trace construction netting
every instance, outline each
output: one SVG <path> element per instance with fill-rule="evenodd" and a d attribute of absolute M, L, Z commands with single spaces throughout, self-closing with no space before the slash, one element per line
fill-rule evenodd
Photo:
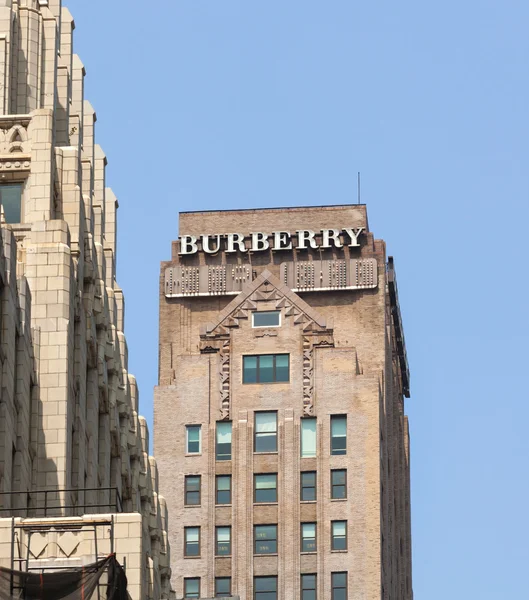
<path fill-rule="evenodd" d="M 113 555 L 109 556 L 94 563 L 74 568 L 46 571 L 23 572 L 0 567 L 0 600 L 95 600 L 99 598 L 103 600 L 126 600 L 130 598 L 127 591 L 127 580 L 124 570 Z"/>

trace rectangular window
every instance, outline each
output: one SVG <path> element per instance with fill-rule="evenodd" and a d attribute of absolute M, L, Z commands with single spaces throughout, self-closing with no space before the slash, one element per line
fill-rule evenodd
<path fill-rule="evenodd" d="M 254 452 L 277 452 L 277 412 L 256 412 L 255 415 Z"/>
<path fill-rule="evenodd" d="M 266 577 L 254 577 L 254 600 L 277 600 L 277 576 L 268 576 Z"/>
<path fill-rule="evenodd" d="M 231 504 L 231 475 L 220 475 L 216 477 L 216 504 Z"/>
<path fill-rule="evenodd" d="M 317 548 L 316 533 L 316 523 L 301 523 L 301 552 L 316 552 Z"/>
<path fill-rule="evenodd" d="M 301 457 L 303 458 L 316 457 L 316 425 L 317 421 L 316 418 L 303 418 L 301 421 Z"/>
<path fill-rule="evenodd" d="M 261 383 L 289 382 L 289 354 L 279 354 L 277 355 L 265 355 L 243 356 L 243 384 Z"/>
<path fill-rule="evenodd" d="M 345 499 L 347 496 L 347 471 L 344 469 L 337 470 L 331 470 L 331 499 Z"/>
<path fill-rule="evenodd" d="M 184 598 L 200 598 L 200 578 L 184 578 Z"/>
<path fill-rule="evenodd" d="M 331 550 L 347 550 L 347 521 L 333 521 L 331 524 Z"/>
<path fill-rule="evenodd" d="M 256 525 L 254 528 L 254 550 L 255 554 L 277 554 L 277 525 Z"/>
<path fill-rule="evenodd" d="M 185 477 L 185 505 L 200 505 L 201 501 L 201 475 L 189 475 Z"/>
<path fill-rule="evenodd" d="M 227 556 L 231 555 L 231 527 L 227 526 L 225 527 L 216 527 L 216 556 Z"/>
<path fill-rule="evenodd" d="M 347 572 L 335 572 L 331 574 L 331 600 L 347 600 Z"/>
<path fill-rule="evenodd" d="M 15 184 L 4 184 L 0 185 L 0 203 L 3 209 L 6 223 L 9 224 L 22 223 L 22 184 L 17 183 Z"/>
<path fill-rule="evenodd" d="M 200 556 L 200 527 L 184 527 L 184 556 L 191 557 Z"/>
<path fill-rule="evenodd" d="M 307 471 L 301 473 L 301 501 L 316 501 L 316 471 Z"/>
<path fill-rule="evenodd" d="M 316 581 L 317 583 L 317 578 L 316 574 L 302 574 L 301 577 L 301 600 L 317 600 L 317 588 Z"/>
<path fill-rule="evenodd" d="M 217 422 L 216 433 L 216 461 L 227 460 L 231 460 L 232 444 L 232 422 L 226 421 Z"/>
<path fill-rule="evenodd" d="M 186 425 L 186 454 L 200 454 L 201 450 L 201 425 Z"/>
<path fill-rule="evenodd" d="M 277 502 L 277 474 L 261 474 L 255 475 L 254 480 L 255 481 L 254 498 L 255 503 L 273 503 Z"/>
<path fill-rule="evenodd" d="M 281 311 L 262 311 L 258 312 L 252 312 L 252 327 L 256 328 L 263 327 L 279 327 L 281 324 Z"/>
<path fill-rule="evenodd" d="M 227 597 L 231 596 L 231 577 L 216 577 L 215 580 L 215 597 Z"/>
<path fill-rule="evenodd" d="M 331 417 L 331 455 L 346 455 L 346 441 L 347 419 L 346 415 L 335 415 Z"/>

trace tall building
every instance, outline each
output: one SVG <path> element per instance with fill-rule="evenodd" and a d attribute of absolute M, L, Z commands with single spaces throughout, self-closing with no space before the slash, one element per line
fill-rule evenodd
<path fill-rule="evenodd" d="M 124 334 L 124 297 L 116 279 L 116 197 L 106 183 L 106 156 L 95 140 L 96 113 L 84 96 L 85 67 L 73 50 L 74 19 L 59 0 L 0 0 L 0 197 L 2 222 L 0 248 L 0 566 L 12 574 L 1 576 L 1 595 L 31 597 L 20 586 L 25 576 L 13 576 L 14 571 L 45 573 L 66 568 L 83 568 L 112 552 L 125 568 L 131 600 L 169 598 L 171 594 L 166 504 L 158 490 L 156 462 L 150 455 L 146 421 L 138 415 L 138 392 L 135 379 L 128 371 L 127 343 Z"/>
<path fill-rule="evenodd" d="M 171 260 L 161 264 L 159 384 L 155 392 L 155 445 L 161 484 L 172 517 L 169 526 L 175 589 L 178 597 L 201 598 L 233 594 L 244 600 L 353 600 L 412 600 L 408 421 L 404 413 L 404 398 L 409 396 L 409 375 L 393 260 L 386 255 L 385 243 L 370 232 L 365 205 L 181 213 L 178 240 L 173 243 Z"/>

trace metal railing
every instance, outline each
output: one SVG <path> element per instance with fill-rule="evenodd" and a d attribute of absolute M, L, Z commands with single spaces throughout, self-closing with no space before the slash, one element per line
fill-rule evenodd
<path fill-rule="evenodd" d="M 32 490 L 25 492 L 0 492 L 0 517 L 15 516 L 36 518 L 40 517 L 65 516 L 80 516 L 84 514 L 93 514 L 105 512 L 122 513 L 123 509 L 122 499 L 118 489 L 114 487 L 102 487 L 98 488 L 75 488 L 60 489 L 54 488 L 39 490 Z M 18 498 L 17 506 L 5 507 L 5 497 Z M 80 503 L 79 498 L 84 493 L 84 501 Z M 101 500 L 103 492 L 103 499 L 108 492 L 108 500 Z M 86 497 L 93 493 L 93 501 Z M 78 501 L 72 502 L 72 496 L 76 496 Z"/>

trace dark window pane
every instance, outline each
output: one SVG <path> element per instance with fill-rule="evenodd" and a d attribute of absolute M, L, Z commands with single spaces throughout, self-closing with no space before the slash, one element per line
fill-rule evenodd
<path fill-rule="evenodd" d="M 253 312 L 253 327 L 276 327 L 280 325 L 280 311 L 265 311 L 261 312 Z"/>
<path fill-rule="evenodd" d="M 274 381 L 274 368 L 273 370 L 274 356 L 272 355 L 263 355 L 259 357 L 259 383 L 268 383 Z"/>
<path fill-rule="evenodd" d="M 255 526 L 254 532 L 255 538 L 255 554 L 273 554 L 277 553 L 277 525 L 263 525 L 261 526 Z"/>
<path fill-rule="evenodd" d="M 184 598 L 200 598 L 200 578 L 190 578 L 188 579 L 184 579 Z"/>
<path fill-rule="evenodd" d="M 217 422 L 216 441 L 216 460 L 231 460 L 232 434 L 232 422 Z"/>
<path fill-rule="evenodd" d="M 331 416 L 331 455 L 342 455 L 346 454 L 346 444 L 347 436 L 346 438 L 347 421 L 345 415 Z"/>
<path fill-rule="evenodd" d="M 277 589 L 277 577 L 254 577 L 254 587 L 256 592 L 275 592 Z"/>
<path fill-rule="evenodd" d="M 276 365 L 276 382 L 289 382 L 289 355 L 275 355 Z"/>
<path fill-rule="evenodd" d="M 222 556 L 231 554 L 231 527 L 216 527 L 216 555 Z"/>
<path fill-rule="evenodd" d="M 231 476 L 218 476 L 216 479 L 217 490 L 216 497 L 216 504 L 231 504 Z"/>
<path fill-rule="evenodd" d="M 255 476 L 255 503 L 277 502 L 277 474 L 264 474 Z"/>
<path fill-rule="evenodd" d="M 257 383 L 257 356 L 243 356 L 243 383 Z"/>
<path fill-rule="evenodd" d="M 316 500 L 316 472 L 301 472 L 301 501 L 312 501 Z"/>
<path fill-rule="evenodd" d="M 301 551 L 304 552 L 314 552 L 317 550 L 316 539 L 316 523 L 303 523 L 301 527 L 301 534 L 302 538 Z"/>
<path fill-rule="evenodd" d="M 255 452 L 277 452 L 277 413 L 273 412 L 257 412 L 255 415 Z"/>
<path fill-rule="evenodd" d="M 200 476 L 186 476 L 185 481 L 185 504 L 190 505 L 200 505 L 200 486 L 201 480 Z"/>
<path fill-rule="evenodd" d="M 6 222 L 8 224 L 20 223 L 22 219 L 21 218 L 22 186 L 21 184 L 10 184 L 8 185 L 0 185 L 0 202 L 3 208 Z"/>
<path fill-rule="evenodd" d="M 201 427 L 198 425 L 195 425 L 186 427 L 187 443 L 187 453 L 200 453 L 200 431 Z"/>
<path fill-rule="evenodd" d="M 344 587 L 345 589 L 347 582 L 347 578 L 346 573 L 333 573 L 332 576 L 332 583 L 333 587 Z"/>
<path fill-rule="evenodd" d="M 215 593 L 216 597 L 223 596 L 229 596 L 231 593 L 231 578 L 227 577 L 220 577 L 215 579 Z"/>
<path fill-rule="evenodd" d="M 346 498 L 346 470 L 333 470 L 331 473 L 331 499 L 341 499 Z"/>

